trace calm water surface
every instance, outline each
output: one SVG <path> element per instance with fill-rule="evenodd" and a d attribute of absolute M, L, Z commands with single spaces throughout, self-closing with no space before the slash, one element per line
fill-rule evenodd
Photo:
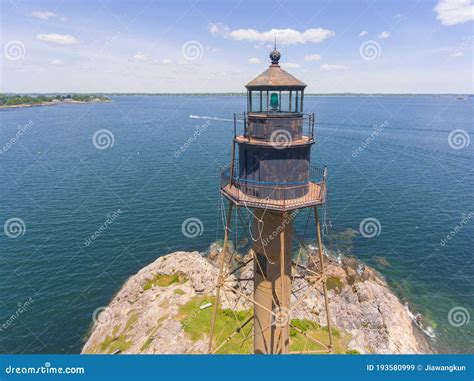
<path fill-rule="evenodd" d="M 27 229 L 18 239 L 0 235 L 0 353 L 76 353 L 80 351 L 95 309 L 107 304 L 127 278 L 161 255 L 178 250 L 205 250 L 222 235 L 218 181 L 219 168 L 229 163 L 233 125 L 225 121 L 213 120 L 196 135 L 196 127 L 207 121 L 188 117 L 196 115 L 228 119 L 245 109 L 245 97 L 207 96 L 122 96 L 107 104 L 65 105 L 0 111 L 0 176 L 0 224 L 12 218 L 21 218 Z M 473 176 L 474 142 L 459 151 L 450 147 L 448 137 L 452 130 L 463 128 L 473 140 L 473 98 L 459 100 L 451 96 L 400 97 L 396 96 L 360 97 L 308 97 L 305 101 L 306 111 L 317 114 L 317 144 L 313 147 L 312 163 L 328 165 L 330 178 L 327 220 L 332 225 L 326 242 L 334 253 L 356 256 L 382 273 L 403 301 L 407 301 L 435 330 L 434 346 L 442 352 L 472 352 L 474 311 L 473 294 L 473 253 L 474 221 L 461 222 L 473 209 Z M 181 231 L 182 222 L 192 216 L 203 222 L 203 234 L 195 238 L 185 238 Z M 112 147 L 100 151 L 92 144 L 92 136 L 99 129 L 110 129 L 115 140 Z M 380 221 L 381 233 L 370 240 L 358 234 L 360 222 L 368 217 Z M 449 324 L 448 315 L 455 306 L 470 314 L 470 322 L 459 327 Z M 89 245 L 84 242 L 118 209 L 123 213 Z M 17 136 L 18 126 L 23 126 L 24 134 L 11 144 L 5 145 Z M 455 229 L 457 233 L 443 246 L 440 241 Z M 369 137 L 368 146 L 354 153 Z M 381 132 L 374 136 L 374 125 Z"/>

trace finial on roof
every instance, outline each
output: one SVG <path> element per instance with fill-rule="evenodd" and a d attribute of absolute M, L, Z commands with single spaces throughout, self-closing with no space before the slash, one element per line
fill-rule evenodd
<path fill-rule="evenodd" d="M 280 52 L 277 50 L 276 43 L 276 36 L 275 38 L 274 45 L 274 49 L 270 54 L 270 58 L 273 66 L 274 65 L 278 65 L 280 60 L 281 56 Z"/>

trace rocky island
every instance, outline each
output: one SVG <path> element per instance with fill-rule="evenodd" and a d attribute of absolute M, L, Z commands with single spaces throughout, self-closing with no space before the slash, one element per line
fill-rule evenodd
<path fill-rule="evenodd" d="M 81 352 L 86 354 L 109 353 L 151 354 L 170 353 L 206 353 L 210 331 L 211 307 L 218 271 L 215 261 L 221 248 L 214 244 L 206 257 L 198 252 L 175 252 L 159 258 L 128 279 L 107 307 L 97 309 L 89 337 Z M 341 260 L 326 255 L 326 262 L 330 307 L 333 324 L 334 349 L 336 353 L 371 353 L 388 354 L 433 353 L 430 342 L 408 310 L 392 292 L 380 274 L 354 258 L 346 257 Z M 322 295 L 315 289 L 291 313 L 292 324 L 304 331 L 310 330 L 312 336 L 322 341 L 326 340 L 327 332 Z M 232 292 L 225 292 L 218 310 L 220 325 L 216 330 L 216 339 L 222 341 L 238 327 L 235 322 L 241 322 L 251 316 L 252 306 Z M 219 353 L 250 353 L 251 338 L 245 344 L 229 341 Z M 252 282 L 234 281 L 233 287 L 248 296 L 254 291 Z M 303 279 L 294 279 L 292 298 L 296 298 L 305 285 Z M 290 349 L 297 350 L 302 344 L 293 331 L 290 335 Z M 240 279 L 252 274 L 253 265 L 252 261 L 241 270 Z"/>

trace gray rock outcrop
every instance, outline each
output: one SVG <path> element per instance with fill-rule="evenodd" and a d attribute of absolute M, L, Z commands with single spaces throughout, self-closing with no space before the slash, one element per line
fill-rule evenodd
<path fill-rule="evenodd" d="M 206 353 L 208 337 L 192 337 L 185 330 L 187 322 L 182 315 L 182 309 L 197 297 L 212 298 L 218 274 L 214 259 L 216 255 L 212 252 L 209 259 L 197 252 L 176 252 L 159 258 L 129 278 L 107 307 L 97 317 L 91 329 L 91 333 L 81 353 Z M 344 258 L 340 262 L 326 256 L 325 261 L 329 292 L 330 312 L 333 325 L 350 337 L 347 349 L 365 353 L 432 353 L 430 343 L 412 320 L 407 310 L 390 289 L 379 273 L 353 258 Z M 298 299 L 304 299 L 292 312 L 291 318 L 308 319 L 323 326 L 327 325 L 323 297 L 317 288 L 310 288 L 305 279 L 294 279 L 292 305 Z M 223 291 L 221 301 L 223 307 L 237 311 L 251 308 L 250 302 L 239 297 L 237 292 Z M 253 291 L 252 281 L 237 282 L 235 278 L 230 278 L 229 288 L 250 296 Z M 251 260 L 240 272 L 240 278 L 250 278 L 253 270 Z M 203 307 L 210 308 L 206 302 Z"/>

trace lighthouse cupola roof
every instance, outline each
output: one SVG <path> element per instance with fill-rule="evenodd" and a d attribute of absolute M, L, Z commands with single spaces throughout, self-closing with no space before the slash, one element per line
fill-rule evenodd
<path fill-rule="evenodd" d="M 249 90 L 303 90 L 307 85 L 286 71 L 282 69 L 279 63 L 282 54 L 276 49 L 276 43 L 274 49 L 270 54 L 271 64 L 268 69 L 247 83 L 245 87 Z"/>

